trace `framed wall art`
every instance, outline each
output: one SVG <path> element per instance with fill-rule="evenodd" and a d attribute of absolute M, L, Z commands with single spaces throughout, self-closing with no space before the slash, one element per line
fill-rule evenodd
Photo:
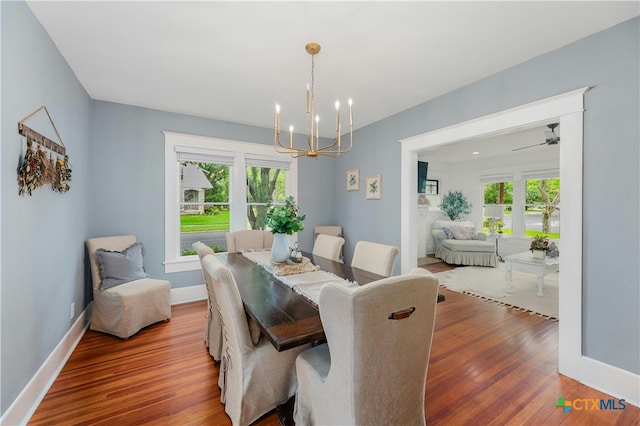
<path fill-rule="evenodd" d="M 366 199 L 374 200 L 381 199 L 381 175 L 377 175 L 375 176 L 367 176 L 366 181 Z"/>
<path fill-rule="evenodd" d="M 359 169 L 355 168 L 357 169 L 353 169 L 347 170 L 347 175 L 346 179 L 347 191 L 358 191 L 360 186 L 360 176 Z"/>

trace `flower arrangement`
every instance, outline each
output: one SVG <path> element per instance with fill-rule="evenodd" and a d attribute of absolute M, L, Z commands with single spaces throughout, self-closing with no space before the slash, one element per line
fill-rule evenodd
<path fill-rule="evenodd" d="M 453 221 L 457 220 L 462 216 L 470 214 L 472 205 L 460 191 L 449 191 L 443 198 L 439 206 L 444 213 Z"/>
<path fill-rule="evenodd" d="M 485 227 L 489 229 L 491 233 L 495 232 L 496 230 L 500 233 L 502 233 L 502 229 L 504 226 L 504 222 L 501 218 L 497 217 L 487 217 L 483 222 L 483 227 Z"/>
<path fill-rule="evenodd" d="M 549 245 L 549 241 L 547 237 L 542 235 L 535 235 L 531 242 L 530 249 L 532 252 L 535 251 L 546 251 Z"/>
<path fill-rule="evenodd" d="M 304 230 L 303 222 L 307 215 L 298 215 L 298 209 L 294 197 L 290 196 L 285 199 L 285 205 L 276 205 L 268 204 L 264 222 L 266 226 L 268 226 L 274 234 L 278 233 L 291 235 L 296 232 Z"/>

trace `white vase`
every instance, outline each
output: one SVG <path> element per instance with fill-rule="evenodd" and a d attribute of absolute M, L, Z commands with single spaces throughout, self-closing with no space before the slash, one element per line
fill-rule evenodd
<path fill-rule="evenodd" d="M 272 255 L 271 256 L 274 262 L 282 263 L 287 261 L 290 256 L 290 249 L 288 245 L 287 235 L 283 233 L 275 233 L 271 251 Z"/>
<path fill-rule="evenodd" d="M 545 259 L 545 255 L 546 255 L 545 251 L 539 250 L 532 250 L 534 260 L 535 259 Z"/>

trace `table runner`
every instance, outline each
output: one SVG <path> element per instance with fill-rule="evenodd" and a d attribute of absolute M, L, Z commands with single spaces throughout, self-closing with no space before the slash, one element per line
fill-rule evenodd
<path fill-rule="evenodd" d="M 262 250 L 260 251 L 248 251 L 242 253 L 244 256 L 261 266 L 268 271 L 279 277 L 297 274 L 319 270 L 318 266 L 313 265 L 307 257 L 303 257 L 302 262 L 296 263 L 289 261 L 282 263 L 273 262 L 271 258 L 271 250 Z"/>
<path fill-rule="evenodd" d="M 271 261 L 271 253 L 269 250 L 259 251 L 243 252 L 242 254 L 250 260 L 262 267 L 268 272 L 275 276 L 279 281 L 291 288 L 297 293 L 301 295 L 316 305 L 318 305 L 319 292 L 323 284 L 330 282 L 353 288 L 358 286 L 359 283 L 346 280 L 332 273 L 320 270 L 318 266 L 312 264 L 308 258 L 304 257 L 307 262 L 303 261 L 304 267 L 307 271 L 292 272 L 294 268 L 289 268 L 290 275 L 280 275 L 273 271 L 275 269 L 281 271 L 278 267 L 274 268 L 274 265 L 280 265 Z M 292 262 L 282 265 L 284 266 L 299 265 Z"/>

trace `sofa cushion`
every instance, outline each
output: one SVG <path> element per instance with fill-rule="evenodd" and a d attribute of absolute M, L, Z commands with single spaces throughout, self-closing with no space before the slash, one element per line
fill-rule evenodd
<path fill-rule="evenodd" d="M 468 240 L 475 239 L 475 233 L 476 235 L 475 227 L 461 226 L 454 226 L 451 228 L 451 232 L 454 238 L 458 240 Z"/>
<path fill-rule="evenodd" d="M 441 229 L 445 234 L 447 239 L 451 239 L 454 238 L 451 229 L 448 227 L 442 227 L 442 229 Z"/>
<path fill-rule="evenodd" d="M 100 272 L 101 279 L 100 290 L 104 291 L 109 288 L 128 282 L 148 277 L 143 267 L 143 244 L 138 241 L 122 251 L 114 251 L 106 250 L 101 248 L 96 250 L 95 254 Z"/>
<path fill-rule="evenodd" d="M 442 246 L 450 250 L 455 251 L 478 252 L 495 252 L 495 247 L 494 243 L 484 241 L 476 240 L 468 240 L 448 239 L 443 241 L 442 242 Z"/>

